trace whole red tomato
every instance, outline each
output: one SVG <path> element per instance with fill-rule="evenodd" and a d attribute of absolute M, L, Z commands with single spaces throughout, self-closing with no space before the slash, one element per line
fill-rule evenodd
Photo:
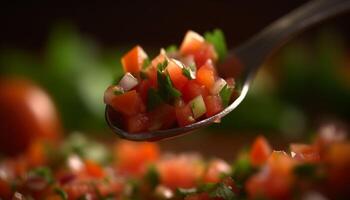
<path fill-rule="evenodd" d="M 27 80 L 15 78 L 10 79 L 8 78 L 0 78 L 0 154 L 13 155 L 21 152 L 27 148 L 32 141 L 39 139 L 43 139 L 51 141 L 55 141 L 60 138 L 61 132 L 61 124 L 57 112 L 53 103 L 48 94 L 39 87 L 31 82 Z"/>

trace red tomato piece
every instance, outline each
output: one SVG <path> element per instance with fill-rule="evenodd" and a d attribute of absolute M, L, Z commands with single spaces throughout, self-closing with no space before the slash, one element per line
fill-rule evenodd
<path fill-rule="evenodd" d="M 123 56 L 121 60 L 123 67 L 125 73 L 128 72 L 136 74 L 139 73 L 142 68 L 142 67 L 144 60 L 148 58 L 147 54 L 144 51 L 141 47 L 137 45 Z"/>
<path fill-rule="evenodd" d="M 145 105 L 146 104 L 147 104 L 148 91 L 151 87 L 151 83 L 150 80 L 146 79 L 144 81 L 143 79 L 137 87 L 137 91 L 140 95 L 140 96 L 142 99 Z"/>
<path fill-rule="evenodd" d="M 156 143 L 134 142 L 124 140 L 119 142 L 115 145 L 114 154 L 116 157 L 116 165 L 117 169 L 121 172 L 136 176 L 142 176 L 145 172 L 147 168 L 147 165 L 157 160 L 159 157 L 160 152 L 159 147 Z"/>
<path fill-rule="evenodd" d="M 177 121 L 179 126 L 185 126 L 191 124 L 195 122 L 195 120 L 193 116 L 192 109 L 191 111 L 190 105 L 187 104 L 187 105 L 176 106 L 175 110 Z"/>
<path fill-rule="evenodd" d="M 266 137 L 260 136 L 256 138 L 251 148 L 250 153 L 250 160 L 253 166 L 259 166 L 265 163 L 271 154 L 272 150 L 269 144 L 265 138 Z"/>
<path fill-rule="evenodd" d="M 112 85 L 112 87 L 108 88 L 106 92 L 105 93 L 105 103 L 113 107 L 113 109 L 125 115 L 130 116 L 135 115 L 141 112 L 145 112 L 145 107 L 139 94 L 134 90 L 129 91 L 122 94 L 114 94 L 114 90 Z"/>
<path fill-rule="evenodd" d="M 175 88 L 181 91 L 184 86 L 189 80 L 183 73 L 183 66 L 179 66 L 178 63 L 174 62 L 175 61 L 170 60 L 168 65 L 166 69 L 169 74 L 171 80 L 174 85 Z"/>
<path fill-rule="evenodd" d="M 97 163 L 91 160 L 86 160 L 85 163 L 85 170 L 87 174 L 93 177 L 100 178 L 104 177 L 105 176 L 105 172 L 104 172 L 102 167 Z"/>
<path fill-rule="evenodd" d="M 216 72 L 211 60 L 209 60 L 197 71 L 197 75 L 196 80 L 199 84 L 206 86 L 206 87 L 209 91 L 213 86 L 215 82 L 216 76 Z"/>
<path fill-rule="evenodd" d="M 291 153 L 293 154 L 293 158 L 297 160 L 308 162 L 319 162 L 320 160 L 320 155 L 318 149 L 317 150 L 316 146 L 303 144 L 291 144 L 290 147 Z"/>
<path fill-rule="evenodd" d="M 219 159 L 215 159 L 210 162 L 204 175 L 204 182 L 211 183 L 217 183 L 221 180 L 221 176 L 224 174 L 228 174 L 231 172 L 231 168 L 230 165 L 223 160 Z"/>
<path fill-rule="evenodd" d="M 149 125 L 149 129 L 152 130 L 158 130 L 159 128 L 166 129 L 172 127 L 176 121 L 175 107 L 174 109 L 174 107 L 167 104 L 162 104 L 153 111 L 149 113 L 150 122 Z"/>
<path fill-rule="evenodd" d="M 183 41 L 180 47 L 180 53 L 183 55 L 193 55 L 197 66 L 200 67 L 209 59 L 211 59 L 215 61 L 217 60 L 217 55 L 213 46 L 205 41 L 203 37 L 197 33 L 196 33 L 192 31 L 188 31 L 185 36 Z"/>
<path fill-rule="evenodd" d="M 175 189 L 179 187 L 184 188 L 188 188 L 195 187 L 197 180 L 202 176 L 203 172 L 203 167 L 197 157 L 186 155 L 181 155 L 171 158 L 166 158 L 162 160 L 157 163 L 157 168 L 159 172 L 161 184 L 171 189 Z"/>
<path fill-rule="evenodd" d="M 149 118 L 146 114 L 142 113 L 140 113 L 129 117 L 127 117 L 126 122 L 126 129 L 129 131 L 127 132 L 134 133 L 141 132 L 147 130 L 149 122 Z"/>
<path fill-rule="evenodd" d="M 1 178 L 0 181 L 0 197 L 6 199 L 11 199 L 11 195 L 12 193 L 11 189 L 10 184 L 9 184 L 3 180 Z"/>
<path fill-rule="evenodd" d="M 187 102 L 200 95 L 203 97 L 207 96 L 209 92 L 208 93 L 208 89 L 203 85 L 200 85 L 200 84 L 195 81 L 197 80 L 191 80 L 187 82 L 187 83 L 183 88 L 182 92 L 182 96 L 185 102 Z"/>
<path fill-rule="evenodd" d="M 219 95 L 214 95 L 212 96 L 208 96 L 204 97 L 204 100 L 206 108 L 206 116 L 209 117 L 210 117 L 218 113 L 223 110 L 223 108 L 221 98 Z"/>

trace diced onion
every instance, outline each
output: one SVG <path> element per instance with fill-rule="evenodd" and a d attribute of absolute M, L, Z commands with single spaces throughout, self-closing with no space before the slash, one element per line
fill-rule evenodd
<path fill-rule="evenodd" d="M 214 84 L 210 91 L 212 95 L 213 94 L 214 95 L 219 94 L 219 93 L 222 89 L 227 83 L 224 79 L 220 78 L 214 83 Z"/>
<path fill-rule="evenodd" d="M 128 72 L 129 73 L 126 73 L 120 81 L 118 85 L 122 88 L 125 90 L 123 91 L 128 91 L 135 87 L 138 83 L 138 81 L 132 74 Z"/>
<path fill-rule="evenodd" d="M 204 101 L 202 96 L 200 95 L 196 97 L 189 102 L 189 104 L 192 110 L 193 116 L 196 120 L 197 119 L 206 113 L 206 109 Z"/>

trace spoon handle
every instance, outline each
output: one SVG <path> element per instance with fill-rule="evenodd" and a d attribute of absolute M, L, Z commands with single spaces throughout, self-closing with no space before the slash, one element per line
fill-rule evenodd
<path fill-rule="evenodd" d="M 247 69 L 248 76 L 254 75 L 256 70 L 266 58 L 268 56 L 274 51 L 295 35 L 301 32 L 305 29 L 321 21 L 346 11 L 350 9 L 350 0 L 313 0 L 294 10 L 288 14 L 269 25 L 243 45 L 234 50 L 234 52 Z"/>

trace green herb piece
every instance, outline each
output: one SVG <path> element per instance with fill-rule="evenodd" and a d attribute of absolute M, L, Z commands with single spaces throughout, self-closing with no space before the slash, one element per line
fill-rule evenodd
<path fill-rule="evenodd" d="M 160 95 L 165 102 L 171 103 L 177 98 L 181 96 L 181 93 L 175 88 L 174 88 L 170 78 L 169 74 L 165 74 L 158 70 L 157 73 L 158 90 L 159 95 Z"/>
<path fill-rule="evenodd" d="M 147 99 L 147 110 L 150 111 L 154 110 L 154 108 L 155 108 L 161 104 L 163 103 L 163 101 L 161 97 L 155 89 L 151 88 L 148 90 Z"/>
<path fill-rule="evenodd" d="M 198 192 L 208 192 L 213 191 L 213 190 L 216 186 L 218 184 L 214 183 L 207 183 L 200 185 L 198 188 Z"/>
<path fill-rule="evenodd" d="M 233 166 L 233 173 L 232 177 L 238 185 L 239 184 L 244 184 L 247 179 L 254 173 L 256 172 L 256 168 L 253 167 L 247 154 L 248 153 L 244 153 L 240 155 L 240 157 L 236 161 Z"/>
<path fill-rule="evenodd" d="M 173 44 L 173 45 L 168 46 L 165 50 L 167 53 L 173 53 L 178 51 L 178 47 L 177 46 Z"/>
<path fill-rule="evenodd" d="M 163 72 L 167 66 L 168 65 L 168 61 L 166 58 L 162 63 L 158 63 L 157 68 L 159 71 Z"/>
<path fill-rule="evenodd" d="M 159 174 L 155 166 L 153 165 L 149 166 L 149 167 L 145 176 L 145 178 L 152 188 L 154 188 L 159 184 L 160 180 Z"/>
<path fill-rule="evenodd" d="M 189 68 L 190 68 L 192 72 L 196 72 L 197 68 L 195 63 L 194 62 L 190 64 L 189 63 Z"/>
<path fill-rule="evenodd" d="M 56 187 L 55 189 L 54 187 L 54 192 L 61 197 L 62 200 L 68 200 L 68 195 L 67 194 L 62 188 Z"/>
<path fill-rule="evenodd" d="M 182 70 L 182 74 L 188 78 L 190 80 L 194 79 L 194 77 L 193 76 L 190 68 L 183 67 Z"/>
<path fill-rule="evenodd" d="M 51 171 L 48 167 L 37 167 L 39 168 L 35 168 L 28 172 L 28 176 L 31 177 L 40 177 L 44 179 L 48 184 L 52 184 L 54 181 L 53 175 Z"/>
<path fill-rule="evenodd" d="M 217 187 L 208 195 L 213 198 L 217 197 L 221 198 L 225 200 L 232 200 L 237 199 L 235 194 L 233 192 L 230 187 L 225 185 L 226 184 L 220 183 L 219 183 Z"/>
<path fill-rule="evenodd" d="M 233 90 L 234 89 L 226 84 L 221 90 L 219 93 L 220 96 L 222 101 L 223 107 L 227 107 L 230 102 L 232 96 Z"/>
<path fill-rule="evenodd" d="M 143 60 L 142 69 L 146 69 L 150 64 L 151 62 L 149 58 L 147 58 Z"/>
<path fill-rule="evenodd" d="M 218 55 L 219 61 L 223 61 L 227 54 L 227 49 L 225 37 L 223 33 L 220 29 L 215 29 L 211 32 L 207 32 L 204 34 L 205 40 L 212 44 L 213 44 L 214 47 Z"/>

